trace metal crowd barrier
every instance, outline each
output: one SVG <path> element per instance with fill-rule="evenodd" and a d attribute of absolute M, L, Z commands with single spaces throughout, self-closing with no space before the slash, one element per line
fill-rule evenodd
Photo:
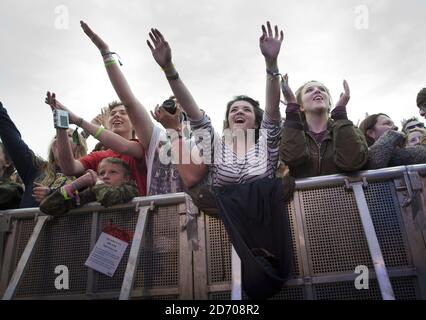
<path fill-rule="evenodd" d="M 0 262 L 0 295 L 5 299 L 126 299 L 130 298 L 141 299 L 192 299 L 192 270 L 190 244 L 185 229 L 193 223 L 192 213 L 187 210 L 189 197 L 182 193 L 151 197 L 136 198 L 129 204 L 106 209 L 95 204 L 76 210 L 63 217 L 52 219 L 48 219 L 36 209 L 23 209 L 0 212 L 1 231 L 6 237 Z M 111 222 L 127 231 L 134 231 L 132 244 L 128 247 L 121 262 L 112 278 L 87 268 L 84 264 L 104 227 Z M 66 266 L 69 271 L 69 290 L 59 290 L 55 288 L 56 266 Z"/>
<path fill-rule="evenodd" d="M 230 243 L 224 227 L 220 220 L 198 211 L 186 194 L 170 194 L 155 197 L 135 198 L 131 204 L 106 209 L 95 204 L 75 211 L 64 217 L 49 220 L 35 209 L 25 209 L 0 212 L 0 296 L 6 299 L 247 299 L 241 287 L 241 263 Z M 281 292 L 271 299 L 426 299 L 426 164 L 362 172 L 352 175 L 335 175 L 298 180 L 293 200 L 282 211 L 289 217 L 293 246 L 293 272 Z M 88 268 L 84 264 L 104 225 L 111 221 L 121 227 L 135 232 L 132 244 L 126 251 L 114 277 L 110 278 Z M 57 290 L 54 285 L 56 275 L 54 271 L 59 264 L 69 268 L 69 290 Z M 356 288 L 359 271 L 368 269 L 367 287 Z"/>

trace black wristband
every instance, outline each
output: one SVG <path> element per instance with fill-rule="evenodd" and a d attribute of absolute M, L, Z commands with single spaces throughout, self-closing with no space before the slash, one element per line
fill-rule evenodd
<path fill-rule="evenodd" d="M 173 81 L 171 80 L 175 80 L 179 79 L 179 74 L 177 71 L 176 74 L 171 76 L 167 76 L 166 74 L 167 79 Z"/>
<path fill-rule="evenodd" d="M 274 70 L 272 70 L 266 69 L 266 73 L 271 76 L 275 77 L 277 76 L 281 76 L 281 75 L 278 69 Z"/>

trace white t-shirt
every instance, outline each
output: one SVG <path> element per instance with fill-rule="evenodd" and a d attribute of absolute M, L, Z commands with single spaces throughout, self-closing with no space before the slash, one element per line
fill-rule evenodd
<path fill-rule="evenodd" d="M 167 137 L 166 132 L 159 127 L 154 125 L 149 147 L 146 154 L 147 174 L 147 196 L 153 195 L 173 193 L 184 191 L 184 186 L 176 166 L 171 162 L 171 144 Z"/>

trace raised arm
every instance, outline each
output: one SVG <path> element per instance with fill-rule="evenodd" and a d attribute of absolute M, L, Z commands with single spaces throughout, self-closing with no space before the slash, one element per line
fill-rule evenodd
<path fill-rule="evenodd" d="M 158 29 L 151 29 L 149 35 L 152 43 L 147 39 L 147 43 L 156 61 L 163 70 L 169 82 L 169 84 L 176 98 L 182 107 L 191 119 L 197 121 L 201 119 L 203 115 L 192 95 L 180 77 L 172 61 L 172 55 L 170 46 Z"/>
<path fill-rule="evenodd" d="M 300 107 L 292 90 L 289 85 L 289 78 L 287 74 L 284 74 L 282 82 L 282 91 L 285 99 L 286 109 L 286 117 L 284 124 L 281 140 L 280 151 L 280 156 L 281 160 L 291 167 L 299 166 L 309 160 L 309 153 L 305 136 L 303 123 L 299 111 Z"/>
<path fill-rule="evenodd" d="M 203 162 L 203 158 L 199 154 L 199 152 L 191 152 L 196 150 L 190 150 L 190 147 L 184 142 L 180 118 L 181 111 L 179 106 L 175 114 L 171 114 L 162 107 L 157 107 L 155 113 L 151 112 L 154 119 L 163 125 L 163 127 L 167 129 L 168 134 L 171 138 L 171 149 L 172 155 L 175 160 L 178 171 L 184 185 L 189 188 L 194 186 L 202 180 L 208 171 L 207 165 Z M 190 159 L 189 163 L 184 163 L 183 159 Z M 194 149 L 198 149 L 196 145 Z"/>
<path fill-rule="evenodd" d="M 97 34 L 93 32 L 87 24 L 81 21 L 81 26 L 87 36 L 89 37 L 99 50 L 103 57 L 108 75 L 112 85 L 121 101 L 126 107 L 131 121 L 135 129 L 137 135 L 143 147 L 147 150 L 151 139 L 153 128 L 153 123 L 147 111 L 134 95 L 128 83 L 109 48 L 109 47 Z"/>
<path fill-rule="evenodd" d="M 74 158 L 71 145 L 69 140 L 67 130 L 58 128 L 56 130 L 57 134 L 58 156 L 59 165 L 61 168 L 62 173 L 68 176 L 79 176 L 84 173 L 85 170 L 82 164 Z M 56 103 L 55 96 L 54 94 L 50 94 L 50 92 L 47 92 L 45 103 L 51 106 L 53 111 L 53 109 Z"/>
<path fill-rule="evenodd" d="M 334 161 L 337 167 L 345 171 L 355 171 L 364 168 L 369 159 L 369 155 L 368 146 L 364 136 L 360 130 L 348 119 L 347 114 L 346 107 L 350 99 L 350 92 L 349 85 L 345 79 L 343 82 L 344 91 L 340 96 L 340 98 L 332 112 L 331 115 L 334 121 L 333 126 Z"/>
<path fill-rule="evenodd" d="M 6 110 L 0 101 L 0 137 L 6 149 L 10 155 L 13 163 L 18 172 L 19 175 L 27 187 L 31 184 L 35 177 L 39 175 L 40 171 L 35 164 L 34 159 L 35 156 L 33 152 L 23 140 L 19 131 L 9 116 Z"/>
<path fill-rule="evenodd" d="M 69 116 L 69 120 L 70 124 L 78 125 L 80 127 L 87 133 L 93 136 L 101 142 L 105 146 L 120 154 L 129 155 L 137 159 L 142 159 L 145 154 L 141 146 L 141 144 L 135 141 L 128 140 L 113 132 L 93 123 L 89 122 L 78 116 L 71 111 L 58 101 L 57 101 L 54 92 L 52 95 L 55 98 L 51 99 L 51 106 L 52 108 L 64 110 L 68 112 Z M 47 99 L 45 100 L 49 100 L 49 93 Z"/>
<path fill-rule="evenodd" d="M 281 120 L 279 107 L 280 99 L 280 86 L 279 71 L 277 61 L 283 39 L 283 31 L 279 31 L 277 26 L 274 27 L 274 33 L 269 21 L 266 26 L 262 25 L 262 35 L 259 41 L 261 51 L 265 59 L 267 74 L 268 74 L 266 82 L 266 103 L 265 110 L 272 119 L 277 120 Z"/>

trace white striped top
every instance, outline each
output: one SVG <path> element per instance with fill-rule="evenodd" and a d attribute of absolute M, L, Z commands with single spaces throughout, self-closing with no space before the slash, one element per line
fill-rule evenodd
<path fill-rule="evenodd" d="M 244 157 L 240 157 L 233 151 L 232 144 L 226 144 L 226 138 L 214 131 L 209 117 L 204 113 L 203 118 L 198 121 L 191 120 L 191 126 L 199 147 L 202 151 L 205 163 L 210 166 L 210 172 L 212 176 L 212 181 L 214 186 L 223 186 L 231 184 L 239 184 L 251 182 L 259 179 L 267 177 L 271 178 L 275 177 L 279 156 L 279 147 L 282 129 L 281 124 L 281 120 L 273 121 L 265 111 L 261 125 L 260 136 L 258 142 L 250 148 Z M 208 143 L 214 146 L 211 153 Z M 213 152 L 213 164 L 211 155 Z"/>

